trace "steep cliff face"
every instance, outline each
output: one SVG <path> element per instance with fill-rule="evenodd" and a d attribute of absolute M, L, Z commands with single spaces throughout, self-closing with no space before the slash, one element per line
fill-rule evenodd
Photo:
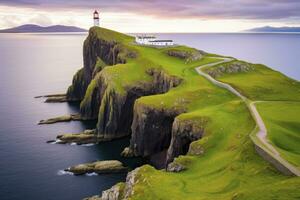
<path fill-rule="evenodd" d="M 118 63 L 126 63 L 126 56 L 131 56 L 131 57 L 135 56 L 133 52 L 127 53 L 129 52 L 124 52 L 123 47 L 120 43 L 115 40 L 108 40 L 104 37 L 99 37 L 97 30 L 95 28 L 91 28 L 88 36 L 84 42 L 83 51 L 83 62 L 84 66 L 81 70 L 77 72 L 73 79 L 72 85 L 68 88 L 67 95 L 68 100 L 77 100 L 79 101 L 83 99 L 85 95 L 85 91 L 86 91 L 89 84 L 96 74 L 95 71 L 95 67 L 99 59 L 106 65 L 114 65 Z M 96 69 L 96 73 L 102 69 Z"/>
<path fill-rule="evenodd" d="M 128 36 L 120 35 L 109 37 L 114 32 L 97 32 L 102 30 L 91 29 L 87 38 L 84 43 L 83 53 L 84 59 L 84 67 L 74 77 L 73 84 L 68 91 L 68 98 L 74 100 L 81 100 L 80 111 L 82 119 L 94 119 L 98 118 L 96 129 L 96 133 L 103 138 L 108 139 L 113 139 L 123 137 L 132 133 L 130 145 L 130 150 L 137 156 L 150 156 L 168 150 L 168 162 L 178 155 L 186 153 L 190 142 L 200 138 L 203 130 L 188 122 L 174 121 L 175 117 L 184 112 L 184 109 L 168 108 L 149 104 L 136 100 L 144 96 L 166 93 L 171 89 L 178 86 L 182 81 L 182 79 L 167 73 L 161 68 L 149 67 L 145 69 L 144 74 L 151 78 L 128 84 L 121 83 L 121 87 L 116 85 L 112 68 L 123 66 L 115 64 L 125 64 L 128 59 L 137 58 L 138 55 L 125 43 L 117 39 Z M 168 55 L 178 57 L 185 60 L 190 59 L 194 60 L 202 58 L 202 54 L 198 52 L 180 54 L 180 51 L 168 51 Z"/>
<path fill-rule="evenodd" d="M 88 87 L 90 80 L 89 80 L 86 78 L 84 68 L 82 68 L 75 74 L 73 78 L 72 85 L 68 88 L 67 93 L 67 100 L 70 101 L 78 101 L 82 100 L 85 94 L 86 88 Z"/>
<path fill-rule="evenodd" d="M 188 152 L 191 142 L 195 141 L 199 139 L 203 136 L 206 124 L 207 124 L 208 120 L 207 118 L 196 119 L 190 120 L 188 119 L 186 120 L 179 117 L 174 120 L 174 122 L 172 126 L 172 137 L 170 145 L 168 149 L 166 161 L 166 164 L 172 162 L 175 157 L 186 154 Z"/>
<path fill-rule="evenodd" d="M 147 73 L 153 77 L 152 81 L 146 82 L 141 82 L 136 85 L 127 87 L 125 92 L 119 92 L 109 85 L 112 83 L 106 82 L 102 82 L 102 86 L 99 91 L 101 101 L 100 106 L 98 118 L 97 129 L 98 134 L 102 135 L 106 138 L 117 138 L 125 136 L 131 134 L 131 125 L 133 121 L 134 109 L 133 109 L 135 100 L 143 96 L 164 93 L 180 84 L 181 80 L 174 76 L 170 76 L 163 72 L 164 71 L 150 69 Z M 101 73 L 100 73 L 100 77 L 101 76 L 105 76 Z M 99 80 L 105 80 L 104 77 Z"/>
<path fill-rule="evenodd" d="M 142 96 L 152 94 L 151 89 L 146 89 L 150 87 L 134 87 L 122 94 L 118 93 L 112 88 L 108 87 L 105 91 L 102 97 L 99 113 L 97 126 L 97 130 L 98 134 L 102 135 L 106 138 L 112 138 L 110 139 L 122 137 L 130 134 L 130 126 L 132 122 L 133 108 L 134 101 L 138 98 Z"/>
<path fill-rule="evenodd" d="M 101 98 L 107 86 L 105 83 L 105 81 L 104 77 L 99 74 L 101 73 L 98 73 L 93 80 L 92 80 L 87 89 L 83 100 L 82 101 L 80 105 L 80 111 L 82 118 L 87 119 L 97 119 L 100 105 Z"/>
<path fill-rule="evenodd" d="M 170 109 L 161 109 L 150 106 L 145 105 L 136 101 L 134 108 L 134 116 L 132 126 L 132 135 L 130 143 L 130 147 L 133 151 L 136 156 L 149 156 L 158 153 L 169 147 L 171 136 L 172 124 L 175 117 L 182 111 L 178 111 Z"/>

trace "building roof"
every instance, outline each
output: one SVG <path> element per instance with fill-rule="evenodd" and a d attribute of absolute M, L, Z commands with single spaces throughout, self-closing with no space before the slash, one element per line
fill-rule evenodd
<path fill-rule="evenodd" d="M 173 40 L 151 40 L 153 41 L 149 41 L 152 42 L 173 42 Z"/>
<path fill-rule="evenodd" d="M 155 36 L 136 36 L 140 39 L 145 38 L 143 39 L 148 39 L 157 38 Z"/>
<path fill-rule="evenodd" d="M 95 9 L 94 14 L 98 14 L 98 11 L 96 10 Z"/>

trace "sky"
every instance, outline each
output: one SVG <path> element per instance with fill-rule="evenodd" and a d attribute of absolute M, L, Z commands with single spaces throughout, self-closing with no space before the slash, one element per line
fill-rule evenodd
<path fill-rule="evenodd" d="M 76 26 L 89 29 L 93 24 L 92 13 L 96 9 L 100 12 L 100 26 L 123 32 L 218 32 L 235 32 L 262 26 L 300 26 L 300 0 L 163 0 L 68 0 L 0 0 L 0 29 L 8 28 L 24 24 L 36 24 L 44 26 L 54 25 L 56 24 Z"/>

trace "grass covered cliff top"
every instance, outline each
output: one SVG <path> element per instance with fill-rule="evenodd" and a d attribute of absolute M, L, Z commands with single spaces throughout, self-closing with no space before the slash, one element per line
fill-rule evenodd
<path fill-rule="evenodd" d="M 104 77 L 109 86 L 118 94 L 125 95 L 128 89 L 134 87 L 140 87 L 152 81 L 153 77 L 149 74 L 149 70 L 156 70 L 162 72 L 166 76 L 174 76 L 181 80 L 180 84 L 163 94 L 145 96 L 136 100 L 135 105 L 141 106 L 156 110 L 179 110 L 183 111 L 175 119 L 184 123 L 191 122 L 197 124 L 203 124 L 203 118 L 207 119 L 204 136 L 200 140 L 192 142 L 188 155 L 179 157 L 174 161 L 183 164 L 187 169 L 179 173 L 170 173 L 163 170 L 157 170 L 150 166 L 144 166 L 138 171 L 137 180 L 133 186 L 133 192 L 130 199 L 204 199 L 224 200 L 251 199 L 296 199 L 300 197 L 299 187 L 300 183 L 300 178 L 284 176 L 258 155 L 254 150 L 254 146 L 249 137 L 250 133 L 254 130 L 255 124 L 245 104 L 237 97 L 225 89 L 217 87 L 196 72 L 195 67 L 206 64 L 215 63 L 220 60 L 218 56 L 201 52 L 195 49 L 183 46 L 159 48 L 135 45 L 133 37 L 105 29 L 95 27 L 90 30 L 90 34 L 94 34 L 102 40 L 118 43 L 124 51 L 136 52 L 134 57 L 126 56 L 126 63 L 105 67 L 99 74 Z M 262 65 L 255 65 L 234 60 L 230 63 L 213 66 L 206 69 L 208 73 L 217 69 L 217 79 L 230 84 L 251 99 L 259 101 L 273 101 L 267 104 L 263 103 L 259 104 L 259 110 L 266 121 L 267 127 L 270 132 L 270 139 L 291 162 L 299 165 L 299 134 L 298 130 L 300 114 L 298 108 L 300 86 L 299 82 L 290 79 L 281 74 Z M 231 64 L 235 62 L 240 62 L 239 66 L 249 65 L 249 69 Z M 289 116 L 284 118 L 284 110 L 288 110 Z M 295 101 L 292 106 L 284 101 Z M 228 70 L 224 69 L 218 70 L 220 67 L 233 69 Z M 89 98 L 91 94 L 87 93 L 85 98 Z M 202 153 L 192 153 L 198 150 Z M 286 108 L 282 111 L 280 107 Z M 278 101 L 283 101 L 280 105 Z"/>

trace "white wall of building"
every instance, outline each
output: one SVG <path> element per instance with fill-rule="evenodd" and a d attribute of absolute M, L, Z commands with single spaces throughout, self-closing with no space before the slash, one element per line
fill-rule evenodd
<path fill-rule="evenodd" d="M 174 45 L 174 42 L 169 40 L 155 40 L 157 39 L 153 36 L 136 36 L 135 39 L 136 43 L 145 45 L 162 46 L 170 46 Z"/>
<path fill-rule="evenodd" d="M 94 26 L 98 26 L 99 27 L 100 26 L 99 21 L 99 19 L 94 19 Z"/>

